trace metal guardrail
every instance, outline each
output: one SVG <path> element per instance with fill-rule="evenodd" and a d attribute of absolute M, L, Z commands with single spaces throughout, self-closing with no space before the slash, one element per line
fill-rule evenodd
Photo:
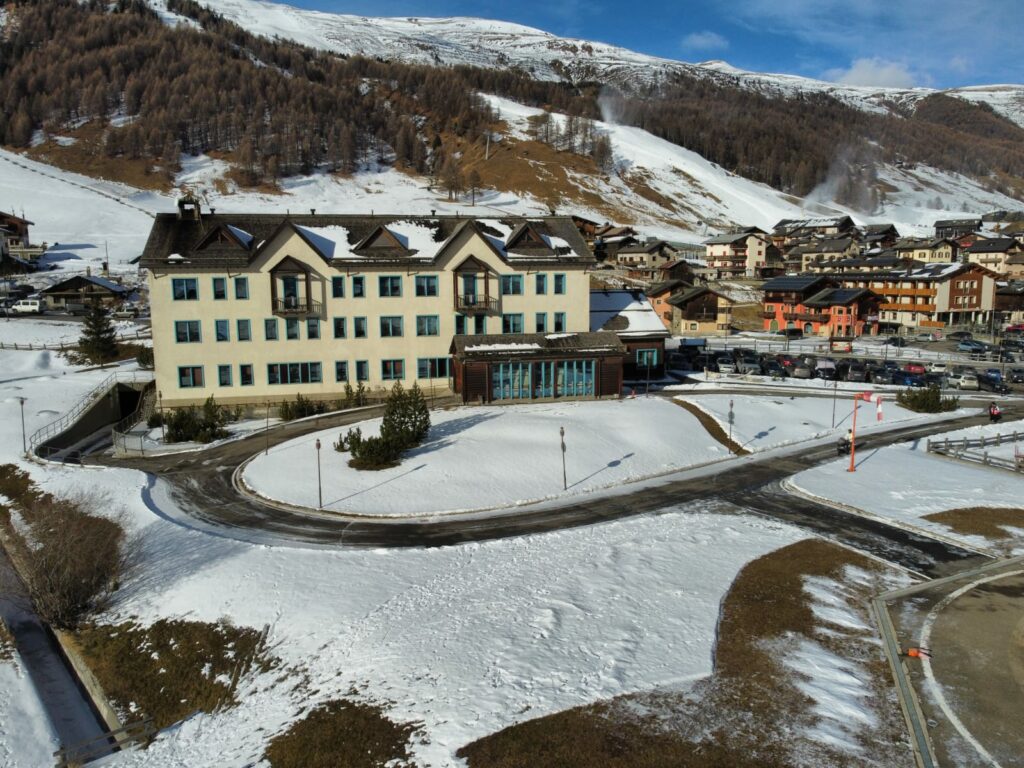
<path fill-rule="evenodd" d="M 29 439 L 29 450 L 38 454 L 36 449 L 43 442 L 69 428 L 78 418 L 84 412 L 98 401 L 100 397 L 105 396 L 113 386 L 119 383 L 134 383 L 142 381 L 148 382 L 153 380 L 153 372 L 137 371 L 126 372 L 118 371 L 111 374 L 79 400 L 70 410 L 59 418 L 34 432 Z"/>
<path fill-rule="evenodd" d="M 127 451 L 128 433 L 137 425 L 148 418 L 154 412 L 156 400 L 156 388 L 155 381 L 150 381 L 145 385 L 135 410 L 112 426 L 111 430 L 113 447 L 116 455 Z M 140 452 L 144 454 L 144 435 L 139 435 Z"/>
<path fill-rule="evenodd" d="M 1024 437 L 1024 434 L 1015 432 L 972 439 L 965 438 L 950 440 L 949 438 L 933 441 L 929 439 L 926 445 L 927 452 L 943 455 L 962 460 L 976 462 L 987 466 L 991 466 L 1016 472 L 1024 472 L 1024 452 L 1017 446 Z M 1014 459 L 990 456 L 986 448 L 1004 444 L 1015 444 Z"/>

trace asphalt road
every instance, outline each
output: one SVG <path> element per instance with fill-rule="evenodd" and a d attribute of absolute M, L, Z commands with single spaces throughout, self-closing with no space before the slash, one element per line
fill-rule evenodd
<path fill-rule="evenodd" d="M 161 457 L 123 459 L 101 458 L 102 463 L 141 469 L 152 475 L 151 487 L 161 481 L 177 506 L 192 518 L 228 537 L 289 545 L 322 545 L 365 547 L 429 547 L 539 533 L 619 519 L 704 500 L 720 499 L 737 506 L 737 512 L 752 512 L 786 522 L 928 576 L 943 576 L 984 559 L 976 553 L 783 492 L 778 482 L 791 475 L 836 457 L 833 444 L 811 447 L 785 457 L 749 457 L 724 465 L 719 472 L 639 486 L 620 494 L 575 500 L 560 506 L 547 505 L 484 518 L 452 516 L 410 520 L 352 518 L 337 514 L 281 509 L 237 493 L 231 478 L 237 466 L 266 446 L 266 434 L 259 434 L 202 452 Z M 273 445 L 303 434 L 368 418 L 378 414 L 364 411 L 287 425 L 271 433 Z M 901 441 L 920 438 L 935 432 L 935 424 L 903 427 L 869 437 L 862 451 Z M 983 416 L 969 416 L 943 422 L 943 431 L 983 423 Z"/>

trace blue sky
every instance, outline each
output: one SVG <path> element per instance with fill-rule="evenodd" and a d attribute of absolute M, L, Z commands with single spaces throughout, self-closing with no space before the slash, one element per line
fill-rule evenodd
<path fill-rule="evenodd" d="M 924 86 L 941 88 L 989 83 L 1024 83 L 1024 61 L 1019 47 L 1024 31 L 1021 0 L 763 0 L 691 0 L 638 3 L 606 0 L 522 0 L 512 3 L 493 0 L 281 0 L 289 4 L 331 12 L 378 16 L 443 16 L 466 15 L 514 21 L 565 36 L 601 41 L 659 56 L 687 61 L 723 59 L 735 66 L 756 71 L 781 72 L 861 85 Z"/>

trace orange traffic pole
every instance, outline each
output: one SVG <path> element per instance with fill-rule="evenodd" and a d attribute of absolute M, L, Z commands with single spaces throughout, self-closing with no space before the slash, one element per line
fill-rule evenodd
<path fill-rule="evenodd" d="M 850 458 L 850 464 L 847 472 L 855 472 L 855 452 L 856 430 L 856 422 L 860 396 L 859 394 L 854 396 L 854 408 L 851 433 Z"/>

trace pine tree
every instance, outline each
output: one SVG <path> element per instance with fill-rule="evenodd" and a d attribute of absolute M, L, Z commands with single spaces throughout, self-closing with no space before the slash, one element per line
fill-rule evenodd
<path fill-rule="evenodd" d="M 92 362 L 97 363 L 108 361 L 118 356 L 118 345 L 116 339 L 116 331 L 113 325 L 109 314 L 100 304 L 94 303 L 84 321 L 83 333 L 79 341 L 79 347 L 82 354 Z"/>

